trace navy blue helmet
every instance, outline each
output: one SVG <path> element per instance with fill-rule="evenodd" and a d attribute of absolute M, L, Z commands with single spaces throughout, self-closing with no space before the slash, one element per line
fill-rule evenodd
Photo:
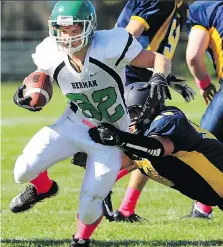
<path fill-rule="evenodd" d="M 138 82 L 128 85 L 125 89 L 125 95 L 126 105 L 127 105 L 131 120 L 131 125 L 136 124 L 142 121 L 147 120 L 151 120 L 157 115 L 158 115 L 165 105 L 164 100 L 162 103 L 160 100 L 156 99 L 151 99 L 149 95 L 150 95 L 150 90 L 149 88 L 144 91 L 138 91 L 138 89 L 142 87 L 144 84 L 144 82 Z"/>

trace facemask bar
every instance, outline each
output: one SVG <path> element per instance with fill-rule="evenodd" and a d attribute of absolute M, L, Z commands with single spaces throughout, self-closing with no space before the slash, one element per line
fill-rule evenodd
<path fill-rule="evenodd" d="M 147 129 L 150 123 L 149 115 L 145 116 L 142 111 L 143 111 L 143 106 L 141 105 L 134 105 L 128 108 L 128 109 L 130 116 L 130 118 L 131 122 L 129 127 L 133 127 L 131 126 L 135 125 L 135 129 L 133 133 L 132 131 L 132 134 L 138 134 L 142 133 L 145 129 Z"/>
<path fill-rule="evenodd" d="M 142 111 L 142 106 L 140 105 L 133 105 L 129 107 L 128 106 L 128 110 L 130 117 L 131 122 L 130 125 L 131 126 L 135 124 L 136 124 L 136 123 L 139 118 Z"/>

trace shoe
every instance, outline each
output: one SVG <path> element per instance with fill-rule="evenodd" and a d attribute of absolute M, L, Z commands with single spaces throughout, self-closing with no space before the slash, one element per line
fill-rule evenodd
<path fill-rule="evenodd" d="M 120 211 L 116 210 L 114 214 L 114 221 L 119 222 L 128 222 L 132 223 L 137 222 L 141 222 L 148 221 L 148 220 L 134 213 L 132 215 L 128 216 L 124 216 Z"/>
<path fill-rule="evenodd" d="M 70 246 L 71 247 L 90 247 L 90 240 L 88 239 L 78 239 L 76 238 L 75 240 L 74 235 Z"/>
<path fill-rule="evenodd" d="M 211 212 L 213 212 L 212 208 L 211 211 L 209 213 L 205 213 L 199 210 L 195 207 L 195 204 L 193 204 L 190 214 L 182 217 L 183 218 L 194 218 L 207 219 L 211 219 L 213 217 L 213 213 Z"/>
<path fill-rule="evenodd" d="M 113 191 L 110 191 L 106 198 L 102 201 L 102 208 L 104 217 L 111 222 L 114 221 L 114 216 L 112 202 L 111 198 L 112 192 Z"/>
<path fill-rule="evenodd" d="M 26 211 L 33 207 L 36 203 L 50 197 L 55 196 L 58 194 L 59 188 L 56 182 L 54 180 L 51 188 L 47 193 L 43 193 L 37 194 L 36 188 L 32 185 L 30 185 L 21 193 L 14 198 L 13 199 L 10 204 L 10 210 L 14 213 L 18 213 Z"/>

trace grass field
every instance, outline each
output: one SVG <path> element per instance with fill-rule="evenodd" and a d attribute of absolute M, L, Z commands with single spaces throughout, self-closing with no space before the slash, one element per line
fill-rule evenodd
<path fill-rule="evenodd" d="M 61 95 L 56 85 L 52 101 L 40 112 L 32 113 L 15 106 L 12 102 L 12 96 L 18 84 L 2 84 L 2 126 L 1 185 L 2 206 L 1 204 L 2 222 L 1 246 L 8 247 L 35 247 L 46 246 L 69 247 L 71 236 L 76 231 L 76 216 L 78 205 L 79 190 L 83 176 L 84 171 L 80 168 L 72 166 L 69 160 L 64 161 L 57 164 L 49 170 L 50 176 L 60 184 L 60 192 L 58 196 L 38 204 L 31 210 L 22 214 L 12 214 L 9 209 L 9 204 L 12 198 L 24 189 L 25 185 L 19 185 L 14 183 L 13 176 L 13 168 L 16 157 L 21 153 L 23 148 L 34 133 L 42 127 L 53 122 L 63 111 L 66 101 Z M 149 182 L 141 196 L 137 209 L 137 213 L 148 219 L 149 222 L 139 224 L 119 223 L 110 223 L 105 220 L 103 220 L 100 226 L 93 235 L 93 246 L 98 247 L 151 246 L 155 247 L 162 246 L 223 246 L 223 213 L 216 208 L 214 211 L 214 218 L 210 220 L 179 219 L 182 216 L 189 213 L 192 201 L 179 193 L 166 187 L 160 185 L 153 182 Z M 194 102 L 186 104 L 181 97 L 173 93 L 173 99 L 171 103 L 183 109 L 190 119 L 198 123 L 205 109 L 205 106 L 199 95 Z M 124 193 L 128 180 L 128 176 L 117 183 L 114 189 L 113 199 L 114 207 L 117 208 Z"/>

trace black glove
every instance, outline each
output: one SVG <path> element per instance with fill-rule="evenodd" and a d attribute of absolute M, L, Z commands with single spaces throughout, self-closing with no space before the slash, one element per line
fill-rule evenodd
<path fill-rule="evenodd" d="M 184 98 L 186 102 L 190 102 L 190 101 L 194 100 L 194 95 L 195 97 L 196 93 L 192 88 L 187 85 L 185 80 L 183 79 L 179 79 L 174 76 L 175 75 L 170 74 L 169 76 L 168 74 L 167 81 L 169 86 L 178 93 Z"/>
<path fill-rule="evenodd" d="M 204 89 L 200 89 L 201 94 L 204 99 L 206 104 L 208 104 L 208 102 L 211 102 L 213 98 L 217 91 L 215 86 L 212 82 L 208 87 Z"/>
<path fill-rule="evenodd" d="M 119 130 L 113 126 L 107 123 L 103 123 L 98 126 L 93 128 L 90 128 L 88 132 L 91 139 L 97 143 L 110 146 L 121 145 L 120 134 L 121 136 L 122 131 Z"/>
<path fill-rule="evenodd" d="M 83 152 L 77 152 L 77 153 L 73 155 L 71 162 L 72 164 L 85 168 L 86 166 L 87 158 L 87 154 Z"/>
<path fill-rule="evenodd" d="M 29 105 L 31 100 L 33 99 L 29 96 L 24 97 L 23 95 L 23 91 L 26 87 L 25 83 L 24 85 L 23 83 L 17 90 L 13 97 L 13 102 L 20 107 L 22 107 L 30 111 L 39 111 L 43 109 L 40 107 L 36 108 Z"/>
<path fill-rule="evenodd" d="M 165 74 L 159 73 L 154 73 L 149 82 L 145 83 L 142 87 L 143 88 L 138 89 L 138 91 L 143 91 L 148 89 L 149 87 L 150 89 L 150 97 L 151 99 L 156 98 L 160 100 L 162 99 L 164 100 L 168 98 L 168 99 L 172 99 L 171 96 L 168 86 L 168 84 L 164 75 Z"/>

